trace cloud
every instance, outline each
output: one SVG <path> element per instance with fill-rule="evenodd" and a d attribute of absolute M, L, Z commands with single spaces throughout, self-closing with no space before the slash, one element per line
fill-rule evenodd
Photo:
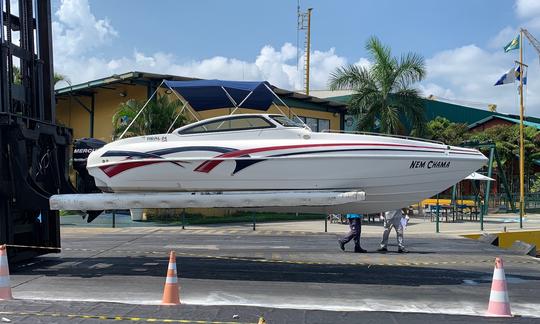
<path fill-rule="evenodd" d="M 118 34 L 110 22 L 105 18 L 96 18 L 92 12 L 87 0 L 62 0 L 60 5 L 54 16 L 53 27 L 55 67 L 58 72 L 67 76 L 72 83 L 79 83 L 117 73 L 122 73 L 135 70 L 179 75 L 202 78 L 216 78 L 240 80 L 266 80 L 277 86 L 295 90 L 303 89 L 303 57 L 297 65 L 297 48 L 290 43 L 286 43 L 279 48 L 268 45 L 262 47 L 258 55 L 251 60 L 242 60 L 220 56 L 216 56 L 198 60 L 185 61 L 178 58 L 173 54 L 157 51 L 153 53 L 145 53 L 134 49 L 132 54 L 109 58 L 102 57 L 94 54 L 99 47 L 107 46 Z M 315 50 L 311 54 L 310 85 L 312 89 L 326 89 L 329 74 L 338 67 L 347 64 L 347 59 L 337 54 L 334 47 L 327 50 Z M 360 59 L 356 64 L 367 65 L 367 59 Z"/>
<path fill-rule="evenodd" d="M 526 18 L 538 16 L 540 13 L 540 1 L 536 0 L 517 0 L 515 4 L 516 13 L 517 13 L 519 17 Z"/>
<path fill-rule="evenodd" d="M 73 83 L 79 83 L 117 73 L 121 73 L 135 70 L 203 78 L 213 78 L 243 80 L 266 80 L 277 86 L 289 89 L 303 89 L 303 72 L 296 67 L 296 47 L 287 42 L 279 50 L 269 45 L 263 47 L 256 58 L 252 61 L 248 61 L 218 56 L 200 60 L 186 61 L 181 61 L 174 54 L 159 52 L 148 54 L 135 50 L 132 55 L 109 59 L 93 57 L 84 57 L 73 55 L 63 55 L 56 67 L 59 72 L 68 76 Z M 312 89 L 327 89 L 328 74 L 338 67 L 347 63 L 346 59 L 336 54 L 333 48 L 326 51 L 313 51 L 311 58 L 311 80 L 310 84 Z"/>
<path fill-rule="evenodd" d="M 18 16 L 19 7 L 18 4 L 18 0 L 10 0 L 10 12 L 13 14 Z"/>
<path fill-rule="evenodd" d="M 329 75 L 339 67 L 347 64 L 347 59 L 343 57 L 338 56 L 335 52 L 335 48 L 331 48 L 330 50 L 326 51 L 320 51 L 316 50 L 311 54 L 310 81 L 311 79 L 310 86 L 313 89 L 328 89 L 328 83 Z"/>
<path fill-rule="evenodd" d="M 489 41 L 489 46 L 493 49 L 498 49 L 500 50 L 506 45 L 513 39 L 514 39 L 519 32 L 519 30 L 510 26 L 507 26 L 504 28 L 495 36 Z"/>
<path fill-rule="evenodd" d="M 487 110 L 487 103 L 493 103 L 498 105 L 498 111 L 503 112 L 519 114 L 517 84 L 511 85 L 493 86 L 496 80 L 509 69 L 513 67 L 515 58 L 515 52 L 509 53 L 504 53 L 501 48 L 517 35 L 519 28 L 511 26 L 507 26 L 501 30 L 488 42 L 489 50 L 481 48 L 473 44 L 442 51 L 427 59 L 428 77 L 421 87 L 422 91 L 427 95 L 432 94 L 437 96 L 455 99 L 463 103 L 469 101 L 474 107 L 479 102 L 484 103 L 483 107 Z M 537 59 L 531 60 L 527 71 L 529 83 L 525 93 L 525 100 L 526 114 L 533 115 L 540 115 L 540 67 Z M 515 5 L 516 14 L 521 20 L 525 20 L 525 24 L 529 30 L 540 30 L 540 0 L 516 0 Z"/>
<path fill-rule="evenodd" d="M 119 36 L 110 22 L 104 18 L 96 18 L 91 11 L 87 0 L 63 0 L 54 17 L 55 65 L 57 71 L 67 76 L 75 84 L 115 74 L 131 71 L 142 71 L 205 78 L 213 78 L 239 80 L 267 80 L 277 86 L 293 90 L 303 90 L 303 58 L 296 62 L 297 48 L 290 43 L 286 43 L 279 47 L 267 45 L 261 48 L 257 56 L 250 60 L 241 60 L 234 58 L 219 56 L 210 57 L 198 60 L 185 60 L 178 58 L 175 54 L 158 51 L 151 53 L 147 53 L 134 49 L 131 54 L 114 57 L 104 57 L 95 55 L 99 48 L 108 45 L 111 39 Z M 484 49 L 474 44 L 441 51 L 426 60 L 428 75 L 427 79 L 419 85 L 420 91 L 427 96 L 431 94 L 440 97 L 459 100 L 459 102 L 485 103 L 482 107 L 487 108 L 487 104 L 493 103 L 498 105 L 498 110 L 504 112 L 517 113 L 517 93 L 515 85 L 493 86 L 496 80 L 513 65 L 513 56 L 500 50 L 513 36 L 518 29 L 508 25 L 489 41 L 489 49 Z M 338 67 L 349 64 L 347 58 L 340 56 L 335 48 L 324 50 L 314 50 L 311 55 L 311 89 L 328 89 L 327 83 L 330 73 Z M 527 104 L 529 114 L 538 115 L 540 111 L 540 78 L 540 69 L 536 60 L 531 61 L 529 71 L 530 89 L 527 90 Z M 536 10 L 535 3 L 517 0 L 515 12 Z M 369 66 L 370 62 L 365 58 L 360 58 L 351 63 L 361 66 Z M 534 19 L 533 16 L 524 13 L 524 19 Z"/>
<path fill-rule="evenodd" d="M 62 0 L 59 8 L 55 13 L 54 17 L 55 19 L 52 24 L 54 40 L 54 48 L 56 56 L 62 57 L 65 56 L 74 56 L 81 55 L 90 49 L 96 48 L 104 44 L 110 43 L 112 39 L 118 36 L 117 31 L 113 28 L 108 19 L 97 19 L 90 10 L 88 0 Z"/>
<path fill-rule="evenodd" d="M 447 88 L 444 88 L 436 84 L 432 83 L 424 83 L 419 86 L 419 89 L 423 95 L 423 96 L 428 97 L 432 95 L 436 97 L 443 98 L 454 98 L 456 97 L 454 93 L 451 89 Z"/>
<path fill-rule="evenodd" d="M 357 65 L 361 67 L 364 67 L 369 68 L 371 66 L 371 62 L 367 59 L 365 58 L 361 58 L 356 62 L 353 64 Z"/>
<path fill-rule="evenodd" d="M 540 32 L 540 1 L 536 0 L 516 0 L 514 6 L 516 15 L 522 20 L 521 25 L 530 31 Z M 515 28 L 516 32 L 520 29 Z"/>
<path fill-rule="evenodd" d="M 428 71 L 428 76 L 433 78 L 444 77 L 454 86 L 461 88 L 465 87 L 473 89 L 478 81 L 490 83 L 495 78 L 504 70 L 508 70 L 508 68 L 501 70 L 500 65 L 507 61 L 504 53 L 491 53 L 482 49 L 475 45 L 467 45 L 455 49 L 442 51 L 434 55 L 433 57 L 426 60 Z"/>
<path fill-rule="evenodd" d="M 443 51 L 426 60 L 428 71 L 428 77 L 421 87 L 426 95 L 433 94 L 437 96 L 454 99 L 463 104 L 470 102 L 472 106 L 478 107 L 478 103 L 483 103 L 482 107 L 487 110 L 487 104 L 496 104 L 500 112 L 518 114 L 518 101 L 517 83 L 499 86 L 493 86 L 500 76 L 514 66 L 512 55 L 498 50 L 493 52 L 485 50 L 475 45 L 468 45 L 454 49 Z M 531 62 L 528 71 L 528 78 L 531 82 L 526 92 L 526 105 L 528 114 L 535 115 L 540 114 L 540 99 L 538 95 L 540 91 L 540 82 L 536 82 L 540 77 L 538 61 Z"/>

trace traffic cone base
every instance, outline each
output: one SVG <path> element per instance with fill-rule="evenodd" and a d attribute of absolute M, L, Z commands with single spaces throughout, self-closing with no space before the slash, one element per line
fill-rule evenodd
<path fill-rule="evenodd" d="M 491 289 L 489 304 L 486 316 L 503 317 L 512 317 L 508 295 L 507 287 L 503 263 L 501 258 L 496 258 L 492 284 Z"/>
<path fill-rule="evenodd" d="M 6 245 L 2 245 L 0 248 L 0 300 L 9 300 L 13 299 L 11 289 L 9 272 L 9 268 L 7 256 L 7 252 Z"/>
<path fill-rule="evenodd" d="M 177 274 L 176 259 L 175 252 L 171 250 L 170 254 L 169 263 L 167 272 L 167 276 L 164 288 L 163 296 L 161 305 L 180 305 L 179 290 Z"/>

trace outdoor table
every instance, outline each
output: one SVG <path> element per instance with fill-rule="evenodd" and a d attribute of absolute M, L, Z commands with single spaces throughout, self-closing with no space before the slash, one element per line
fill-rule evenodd
<path fill-rule="evenodd" d="M 453 205 L 430 205 L 430 210 L 431 218 L 432 222 L 435 217 L 436 217 L 437 209 L 439 209 L 439 216 L 445 218 L 445 222 L 449 222 L 449 215 L 451 215 L 453 223 L 456 219 L 456 210 Z"/>
<path fill-rule="evenodd" d="M 472 221 L 474 216 L 475 221 L 476 220 L 478 219 L 478 206 L 476 205 L 458 204 L 455 211 L 456 213 L 456 218 L 459 218 L 460 215 L 462 221 L 464 216 L 467 212 L 469 215 L 470 221 Z"/>
<path fill-rule="evenodd" d="M 468 206 L 469 210 L 469 212 L 470 220 L 472 221 L 474 216 L 475 221 L 476 220 L 478 220 L 479 211 L 478 210 L 478 206 L 476 205 L 472 205 L 474 206 Z"/>
<path fill-rule="evenodd" d="M 437 217 L 437 212 L 439 212 L 439 217 L 445 217 L 446 219 L 446 223 L 448 220 L 448 208 L 447 210 L 448 205 L 430 205 L 431 222 L 433 219 Z"/>

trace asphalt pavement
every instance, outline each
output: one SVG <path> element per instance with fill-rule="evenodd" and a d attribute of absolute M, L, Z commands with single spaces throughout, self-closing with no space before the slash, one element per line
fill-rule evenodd
<path fill-rule="evenodd" d="M 477 241 L 446 235 L 441 236 L 406 233 L 406 243 L 410 253 L 398 254 L 394 245 L 390 246 L 391 253 L 375 253 L 380 238 L 376 231 L 363 233 L 362 244 L 370 253 L 360 254 L 340 251 L 336 241 L 338 234 L 268 228 L 255 232 L 247 227 L 211 227 L 182 230 L 178 227 L 153 227 L 107 228 L 64 226 L 62 232 L 63 251 L 59 254 L 46 255 L 25 263 L 11 266 L 14 301 L 0 303 L 0 315 L 24 323 L 123 321 L 167 320 L 162 322 L 188 323 L 192 321 L 214 322 L 257 323 L 259 315 L 263 315 L 268 323 L 333 323 L 382 322 L 411 323 L 433 321 L 448 323 L 470 320 L 496 322 L 501 321 L 481 317 L 487 308 L 495 256 L 503 256 L 510 298 L 515 322 L 539 321 L 540 315 L 540 263 L 538 259 L 514 254 Z M 159 307 L 170 249 L 176 251 L 182 307 Z M 291 227 L 298 229 L 300 223 L 291 223 Z"/>
<path fill-rule="evenodd" d="M 401 323 L 405 324 L 422 323 L 430 323 L 451 324 L 468 322 L 481 323 L 538 323 L 537 319 L 517 317 L 511 319 L 505 318 L 489 318 L 474 316 L 389 312 L 358 311 L 344 312 L 313 310 L 282 309 L 258 307 L 234 306 L 217 306 L 183 305 L 173 307 L 103 303 L 77 302 L 22 301 L 18 300 L 6 302 L 0 305 L 0 319 L 4 318 L 14 323 L 37 324 L 72 323 L 139 323 L 143 322 L 162 323 L 207 324 L 257 324 L 262 316 L 266 323 L 295 324 L 340 324 L 363 323 Z"/>

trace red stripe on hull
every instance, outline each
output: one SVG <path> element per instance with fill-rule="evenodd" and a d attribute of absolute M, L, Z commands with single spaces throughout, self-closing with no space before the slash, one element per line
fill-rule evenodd
<path fill-rule="evenodd" d="M 169 162 L 167 161 L 135 161 L 131 162 L 125 162 L 113 165 L 101 166 L 99 167 L 108 177 L 112 177 L 122 172 L 135 168 L 142 166 L 147 165 L 158 163 Z"/>
<path fill-rule="evenodd" d="M 241 150 L 225 153 L 218 156 L 215 158 L 226 158 L 237 157 L 248 154 L 268 151 L 279 150 L 303 148 L 316 147 L 328 147 L 333 146 L 337 147 L 348 146 L 379 146 L 402 147 L 422 148 L 427 149 L 432 149 L 444 151 L 446 149 L 441 148 L 426 146 L 407 145 L 386 143 L 387 144 L 361 143 L 341 143 L 337 144 L 333 143 L 331 144 L 307 144 L 297 145 L 277 146 L 257 148 Z M 197 167 L 194 171 L 206 173 L 209 172 L 225 160 L 219 160 L 213 159 L 204 162 Z"/>
<path fill-rule="evenodd" d="M 446 149 L 428 146 L 409 145 L 386 143 L 340 143 L 334 144 L 312 144 L 290 145 L 265 147 L 240 150 L 224 153 L 202 163 L 193 170 L 195 171 L 204 173 L 208 173 L 211 171 L 225 160 L 219 158 L 233 158 L 248 155 L 254 153 L 279 150 L 305 148 L 320 147 L 332 147 L 355 146 L 376 146 L 414 148 L 439 150 L 442 152 Z M 108 176 L 112 177 L 127 170 L 156 163 L 170 162 L 168 161 L 128 161 L 118 164 L 98 167 Z M 455 154 L 466 154 L 468 153 L 451 152 Z M 469 154 L 477 155 L 472 152 Z"/>

